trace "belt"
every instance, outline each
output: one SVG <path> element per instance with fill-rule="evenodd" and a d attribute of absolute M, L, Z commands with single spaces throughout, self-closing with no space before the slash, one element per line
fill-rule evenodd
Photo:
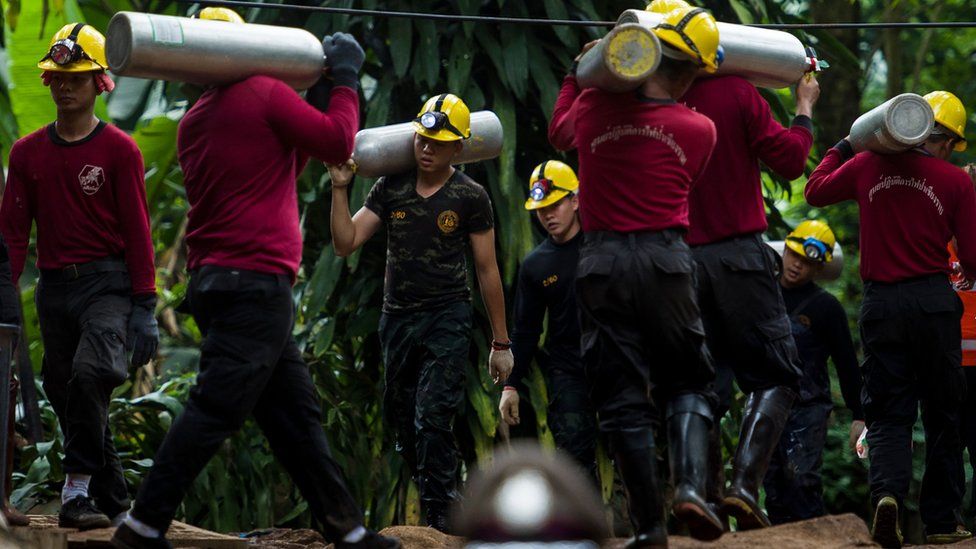
<path fill-rule="evenodd" d="M 278 285 L 288 287 L 292 287 L 292 281 L 290 276 L 285 274 L 274 273 L 214 265 L 205 265 L 189 270 L 190 278 L 198 278 L 217 273 L 231 274 L 246 280 L 261 280 L 271 282 Z"/>
<path fill-rule="evenodd" d="M 905 279 L 893 282 L 885 282 L 868 280 L 864 282 L 865 288 L 887 288 L 911 286 L 926 286 L 951 287 L 947 273 L 937 273 Z"/>
<path fill-rule="evenodd" d="M 683 240 L 686 231 L 683 229 L 665 229 L 658 231 L 633 232 L 627 233 L 611 231 L 592 231 L 584 233 L 584 242 L 589 243 L 598 244 L 602 242 L 627 242 L 632 244 L 649 242 L 654 243 L 669 243 L 679 240 Z"/>
<path fill-rule="evenodd" d="M 86 263 L 68 265 L 58 269 L 41 269 L 41 277 L 44 282 L 53 283 L 60 283 L 73 281 L 83 277 L 98 273 L 113 272 L 127 272 L 127 267 L 124 261 L 120 259 L 107 259 L 103 260 L 98 260 Z"/>

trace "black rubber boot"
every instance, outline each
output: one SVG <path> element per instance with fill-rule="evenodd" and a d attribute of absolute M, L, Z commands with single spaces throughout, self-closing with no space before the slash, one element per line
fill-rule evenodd
<path fill-rule="evenodd" d="M 725 462 L 723 458 L 723 443 L 720 418 L 715 418 L 709 431 L 708 448 L 708 469 L 706 485 L 706 499 L 710 508 L 720 519 L 724 532 L 730 532 L 728 518 L 721 509 L 722 502 L 725 490 Z"/>
<path fill-rule="evenodd" d="M 653 433 L 650 428 L 614 432 L 611 438 L 616 464 L 620 472 L 627 496 L 628 506 L 635 535 L 624 547 L 629 548 L 667 548 L 667 532 L 665 523 L 662 492 L 658 477 Z"/>
<path fill-rule="evenodd" d="M 733 480 L 723 500 L 722 509 L 727 515 L 736 517 L 738 531 L 769 527 L 770 521 L 758 504 L 758 491 L 767 469 L 769 462 L 787 421 L 795 396 L 795 392 L 785 387 L 779 386 L 754 392 L 749 395 L 744 412 L 740 434 L 739 443 L 733 465 Z"/>
<path fill-rule="evenodd" d="M 673 485 L 675 490 L 672 511 L 677 519 L 687 524 L 691 536 L 696 539 L 710 541 L 721 537 L 724 531 L 723 522 L 708 504 L 706 497 L 706 487 L 708 474 L 709 432 L 711 421 L 711 409 L 706 399 L 699 394 L 687 393 L 674 398 L 668 403 L 667 414 L 669 454 Z"/>

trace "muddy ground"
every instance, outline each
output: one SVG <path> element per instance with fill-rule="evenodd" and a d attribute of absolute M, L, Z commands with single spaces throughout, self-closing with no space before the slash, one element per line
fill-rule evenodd
<path fill-rule="evenodd" d="M 812 549 L 869 547 L 876 546 L 871 540 L 867 526 L 861 519 L 852 514 L 825 517 L 756 531 L 727 534 L 717 541 L 709 543 L 698 542 L 689 538 L 676 536 L 671 538 L 670 547 L 676 549 Z M 463 546 L 460 538 L 448 536 L 429 528 L 405 526 L 397 526 L 384 529 L 383 534 L 400 537 L 405 549 L 456 548 Z M 257 549 L 298 549 L 302 548 L 327 549 L 325 542 L 317 533 L 309 530 L 277 530 L 267 535 L 255 538 L 252 542 Z M 609 540 L 604 546 L 605 549 L 621 548 L 626 540 Z M 976 549 L 976 541 L 971 540 L 951 546 L 957 548 Z"/>

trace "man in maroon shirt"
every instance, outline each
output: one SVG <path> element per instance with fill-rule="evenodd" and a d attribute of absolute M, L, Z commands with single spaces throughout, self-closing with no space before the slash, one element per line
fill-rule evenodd
<path fill-rule="evenodd" d="M 84 529 L 110 526 L 111 519 L 128 509 L 127 489 L 108 423 L 108 408 L 112 390 L 127 378 L 126 347 L 134 348 L 132 364 L 139 367 L 151 359 L 159 339 L 153 311 L 156 303 L 153 253 L 145 193 L 143 160 L 133 140 L 120 130 L 97 119 L 93 113 L 96 96 L 114 86 L 105 73 L 104 37 L 90 26 L 80 23 L 65 26 L 53 36 L 48 54 L 37 65 L 57 107 L 57 121 L 19 140 L 11 149 L 8 180 L 0 213 L 0 230 L 9 244 L 13 280 L 16 285 L 24 266 L 32 224 L 37 226 L 37 265 L 41 272 L 35 295 L 45 353 L 42 371 L 45 391 L 58 416 L 65 439 L 64 469 L 66 474 L 59 525 Z"/>
<path fill-rule="evenodd" d="M 580 212 L 584 238 L 577 273 L 577 295 L 581 313 L 582 353 L 601 430 L 608 434 L 627 493 L 635 537 L 628 547 L 667 546 L 661 487 L 657 479 L 654 431 L 661 415 L 667 418 L 671 466 L 675 487 L 673 514 L 688 523 L 694 536 L 713 540 L 722 534 L 721 523 L 704 499 L 708 433 L 712 420 L 714 371 L 705 353 L 703 328 L 693 285 L 693 259 L 684 238 L 688 225 L 688 193 L 703 171 L 715 144 L 715 126 L 709 119 L 676 102 L 688 89 L 701 66 L 713 71 L 717 66 L 718 30 L 714 19 L 705 10 L 685 8 L 665 15 L 666 25 L 654 30 L 665 45 L 661 67 L 635 92 L 615 94 L 591 88 L 581 92 L 573 74 L 565 77 L 554 111 L 550 135 L 560 134 L 558 128 L 572 127 L 579 150 Z"/>
<path fill-rule="evenodd" d="M 967 173 L 947 162 L 953 150 L 964 150 L 965 111 L 958 99 L 944 91 L 926 96 L 934 106 L 936 125 L 931 137 L 921 146 L 899 154 L 856 153 L 846 138 L 830 150 L 808 180 L 804 195 L 811 206 L 822 207 L 848 200 L 856 200 L 860 208 L 861 276 L 865 283 L 860 322 L 865 357 L 862 367 L 864 390 L 862 395 L 871 457 L 869 477 L 875 513 L 871 535 L 884 547 L 901 547 L 899 510 L 908 494 L 912 473 L 912 431 L 920 401 L 926 441 L 926 467 L 919 507 L 930 541 L 954 534 L 958 525 L 954 511 L 961 503 L 964 479 L 959 431 L 959 410 L 967 389 L 961 366 L 961 302 L 950 283 L 947 243 L 955 236 L 959 261 L 965 273 L 976 273 L 976 192 Z"/>
<path fill-rule="evenodd" d="M 363 518 L 330 451 L 322 426 L 321 410 L 311 376 L 293 337 L 294 312 L 292 288 L 300 261 L 302 246 L 295 181 L 308 155 L 336 164 L 349 158 L 358 124 L 358 74 L 365 53 L 350 35 L 338 33 L 322 41 L 333 84 L 328 109 L 321 113 L 281 81 L 261 76 L 206 90 L 179 124 L 178 149 L 189 205 L 187 238 L 190 279 L 186 301 L 202 333 L 200 373 L 183 412 L 172 425 L 137 496 L 132 511 L 112 539 L 113 546 L 124 548 L 169 548 L 164 535 L 188 488 L 225 439 L 237 431 L 248 416 L 253 415 L 274 451 L 309 504 L 312 514 L 336 548 L 399 548 L 399 542 L 368 531 L 362 526 Z"/>
<path fill-rule="evenodd" d="M 812 75 L 798 81 L 796 93 L 797 114 L 790 128 L 784 128 L 773 118 L 768 105 L 753 85 L 737 75 L 707 78 L 699 78 L 682 99 L 686 105 L 714 121 L 720 139 L 700 182 L 691 190 L 688 237 L 697 265 L 698 294 L 709 348 L 715 363 L 719 401 L 716 418 L 724 416 L 731 402 L 733 376 L 747 397 L 730 486 L 724 496 L 718 425 L 712 432 L 712 461 L 709 494 L 711 502 L 721 502 L 723 512 L 736 517 L 739 530 L 769 526 L 769 520 L 758 504 L 758 491 L 794 400 L 801 369 L 776 274 L 777 258 L 761 237 L 767 226 L 760 174 L 760 161 L 782 178 L 794 179 L 802 175 L 813 141 L 811 114 L 820 89 Z"/>

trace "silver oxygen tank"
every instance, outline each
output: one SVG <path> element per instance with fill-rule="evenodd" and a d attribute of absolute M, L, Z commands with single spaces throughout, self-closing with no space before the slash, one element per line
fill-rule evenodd
<path fill-rule="evenodd" d="M 114 15 L 107 28 L 106 52 L 110 70 L 117 75 L 184 82 L 199 85 L 225 85 L 256 75 L 265 75 L 280 79 L 296 90 L 308 89 L 320 78 L 324 65 L 324 55 L 320 39 L 303 29 L 253 24 L 234 24 L 229 22 L 122 11 Z"/>
<path fill-rule="evenodd" d="M 855 151 L 869 150 L 881 154 L 892 154 L 902 152 L 923 143 L 929 136 L 934 126 L 934 115 L 931 107 L 925 99 L 917 94 L 905 93 L 892 98 L 858 117 L 853 124 L 850 131 L 850 141 Z"/>
<path fill-rule="evenodd" d="M 724 51 L 724 59 L 715 75 L 731 74 L 741 76 L 759 87 L 784 88 L 796 83 L 804 74 L 818 69 L 818 62 L 795 36 L 785 32 L 718 22 L 720 43 Z M 657 26 L 663 19 L 663 14 L 634 9 L 623 11 L 617 22 L 617 26 L 637 24 L 649 30 Z M 609 85 L 617 90 L 635 89 L 639 83 L 632 84 L 618 78 Z M 592 82 L 596 86 L 609 90 L 607 84 Z"/>
<path fill-rule="evenodd" d="M 415 131 L 413 123 L 409 122 L 361 130 L 356 134 L 353 157 L 357 165 L 357 175 L 369 178 L 396 174 L 408 171 L 416 166 L 413 144 Z M 471 137 L 463 142 L 463 149 L 454 164 L 458 165 L 477 162 L 498 157 L 501 153 L 504 140 L 504 131 L 499 118 L 492 111 L 478 111 L 470 115 Z"/>
<path fill-rule="evenodd" d="M 581 87 L 596 87 L 613 93 L 629 91 L 640 85 L 659 65 L 661 57 L 661 46 L 658 37 L 645 27 L 637 24 L 623 24 L 615 27 L 589 51 L 581 57 L 577 69 L 577 79 Z"/>
<path fill-rule="evenodd" d="M 842 249 L 839 244 L 835 243 L 833 251 L 832 260 L 825 264 L 824 268 L 816 277 L 817 280 L 831 281 L 836 280 L 841 276 L 844 266 L 844 257 Z M 785 241 L 771 241 L 766 243 L 778 254 L 782 257 L 785 253 Z"/>

